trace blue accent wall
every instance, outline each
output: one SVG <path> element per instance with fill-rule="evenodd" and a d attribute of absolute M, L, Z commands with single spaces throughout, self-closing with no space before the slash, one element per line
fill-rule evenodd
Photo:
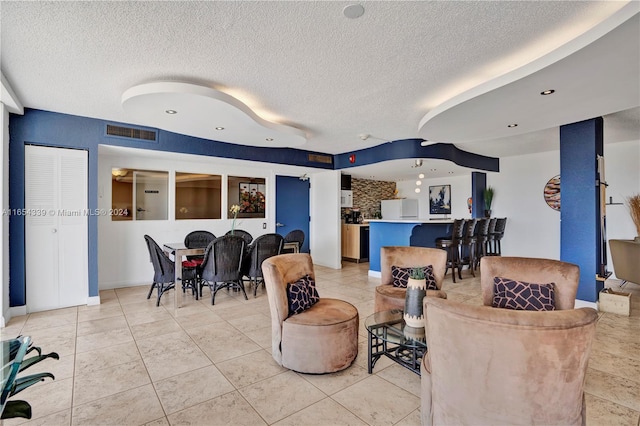
<path fill-rule="evenodd" d="M 597 156 L 603 154 L 603 119 L 600 117 L 560 127 L 561 210 L 561 260 L 576 264 L 580 267 L 580 283 L 577 295 L 578 299 L 595 302 L 599 292 L 603 287 L 603 282 L 596 280 L 596 275 L 599 271 L 599 263 L 601 246 L 600 223 L 600 198 L 597 183 Z"/>
<path fill-rule="evenodd" d="M 472 218 L 480 218 L 484 217 L 484 191 L 486 188 L 486 173 L 478 172 L 472 172 L 471 176 L 472 180 Z"/>

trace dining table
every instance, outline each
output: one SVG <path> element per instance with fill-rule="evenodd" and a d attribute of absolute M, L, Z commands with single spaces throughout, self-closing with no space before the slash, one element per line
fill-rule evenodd
<path fill-rule="evenodd" d="M 182 301 L 181 292 L 178 291 L 179 287 L 178 283 L 182 283 L 182 265 L 183 257 L 187 256 L 204 255 L 206 248 L 187 248 L 183 242 L 178 242 L 174 243 L 165 243 L 163 246 L 163 250 L 168 254 L 174 256 L 175 268 L 174 267 L 175 273 L 174 279 L 175 287 L 175 309 L 182 307 Z"/>

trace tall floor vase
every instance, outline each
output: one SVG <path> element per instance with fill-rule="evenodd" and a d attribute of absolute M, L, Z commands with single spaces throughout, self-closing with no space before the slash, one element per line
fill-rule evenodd
<path fill-rule="evenodd" d="M 426 294 L 426 279 L 417 279 L 409 278 L 408 280 L 405 300 L 404 317 L 405 322 L 408 326 L 417 328 L 424 327 L 423 300 Z"/>

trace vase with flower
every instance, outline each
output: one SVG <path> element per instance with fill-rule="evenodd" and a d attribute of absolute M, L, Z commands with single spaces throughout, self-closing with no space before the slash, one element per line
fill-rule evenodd
<path fill-rule="evenodd" d="M 233 214 L 233 218 L 231 230 L 230 234 L 233 235 L 234 235 L 235 226 L 236 224 L 237 216 L 240 210 L 241 209 L 239 205 L 235 204 L 237 205 L 232 205 L 230 209 L 230 213 Z"/>

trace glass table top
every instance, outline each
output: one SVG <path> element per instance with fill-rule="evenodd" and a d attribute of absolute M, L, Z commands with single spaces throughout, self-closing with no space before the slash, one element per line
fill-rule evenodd
<path fill-rule="evenodd" d="M 415 328 L 406 325 L 403 316 L 403 311 L 398 309 L 393 310 L 378 312 L 368 316 L 365 320 L 365 327 L 370 334 L 384 341 L 410 348 L 427 348 L 424 328 Z"/>

